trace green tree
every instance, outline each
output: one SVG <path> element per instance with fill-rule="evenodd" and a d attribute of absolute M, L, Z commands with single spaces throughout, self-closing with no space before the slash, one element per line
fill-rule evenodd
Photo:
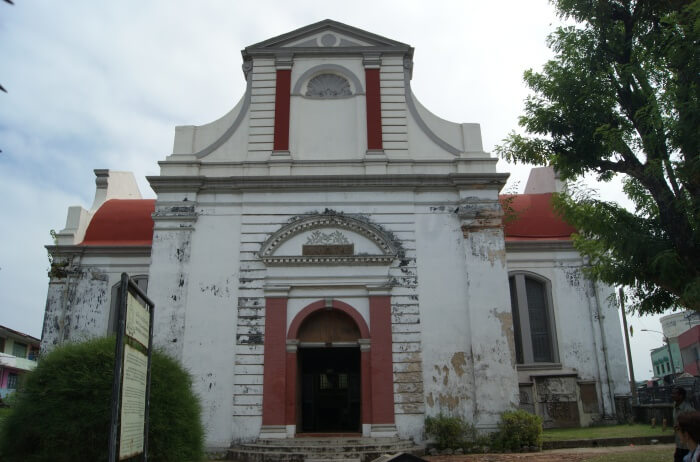
<path fill-rule="evenodd" d="M 523 78 L 533 93 L 525 101 L 524 115 L 518 120 L 526 135 L 511 133 L 495 151 L 510 161 L 554 166 L 564 180 L 571 182 L 593 173 L 603 182 L 622 174 L 624 191 L 634 204 L 635 210 L 631 212 L 616 204 L 596 198 L 594 194 L 568 191 L 555 197 L 555 207 L 580 233 L 574 238 L 576 247 L 591 261 L 590 276 L 605 282 L 629 286 L 637 310 L 642 313 L 660 312 L 670 307 L 683 307 L 700 311 L 700 158 L 698 154 L 700 139 L 698 100 L 700 40 L 700 0 L 554 0 L 555 11 L 570 24 L 559 28 L 548 37 L 548 44 L 556 55 L 538 72 L 527 70 Z"/>
<path fill-rule="evenodd" d="M 64 462 L 85 461 L 106 462 L 108 458 L 109 431 L 111 414 L 111 398 L 114 362 L 115 337 L 108 337 L 61 345 L 41 358 L 35 370 L 23 376 L 12 410 L 0 427 L 0 460 L 7 462 Z M 192 388 L 192 379 L 179 363 L 161 352 L 155 351 L 152 356 L 149 419 L 149 462 L 196 462 L 203 459 L 203 429 L 200 419 L 200 403 Z"/>

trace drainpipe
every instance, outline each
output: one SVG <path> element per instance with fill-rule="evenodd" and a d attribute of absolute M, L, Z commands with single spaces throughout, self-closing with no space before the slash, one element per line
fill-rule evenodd
<path fill-rule="evenodd" d="M 612 383 L 609 367 L 608 348 L 603 321 L 604 316 L 602 314 L 600 301 L 595 282 L 591 281 L 595 302 L 598 319 L 598 326 L 600 330 L 601 339 L 603 354 L 605 373 L 606 373 L 608 390 L 613 411 L 610 416 L 615 416 L 614 407 L 614 387 Z"/>
<path fill-rule="evenodd" d="M 593 346 L 595 354 L 595 359 L 598 377 L 601 382 L 601 389 L 602 415 L 604 419 L 608 416 L 606 401 L 602 385 L 603 368 L 601 366 L 600 356 L 598 353 L 598 349 L 597 334 L 600 335 L 600 332 L 596 332 L 596 327 L 595 316 L 600 316 L 595 305 L 594 299 L 591 295 L 587 293 L 589 308 Z M 592 281 L 589 281 L 590 287 L 595 292 L 595 287 Z M 601 344 L 603 342 L 601 337 Z"/>

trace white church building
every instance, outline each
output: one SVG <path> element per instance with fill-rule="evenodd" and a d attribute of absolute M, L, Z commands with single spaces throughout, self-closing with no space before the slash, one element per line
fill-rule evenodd
<path fill-rule="evenodd" d="M 446 122 L 423 107 L 411 90 L 413 47 L 333 21 L 325 20 L 247 47 L 242 52 L 246 91 L 232 111 L 205 126 L 176 126 L 173 153 L 160 162 L 160 175 L 147 178 L 157 199 L 142 199 L 131 173 L 96 169 L 96 198 L 90 209 L 70 206 L 65 227 L 48 250 L 53 257 L 42 337 L 43 351 L 63 342 L 110 334 L 114 329 L 116 289 L 122 271 L 134 277 L 155 303 L 155 342 L 189 369 L 202 402 L 207 444 L 212 447 L 261 438 L 290 438 L 310 432 L 423 439 L 424 417 L 440 414 L 460 416 L 483 431 L 495 429 L 501 412 L 519 407 L 542 416 L 546 426 L 577 426 L 615 417 L 615 398 L 629 391 L 618 310 L 607 301 L 612 289 L 588 281 L 581 272 L 584 262 L 571 243 L 572 228 L 553 213 L 550 198 L 558 183 L 550 169 L 535 169 L 524 194 L 505 198 L 499 195 L 509 174 L 496 172 L 496 158 L 483 151 L 479 124 Z M 514 213 L 504 221 L 503 200 Z"/>

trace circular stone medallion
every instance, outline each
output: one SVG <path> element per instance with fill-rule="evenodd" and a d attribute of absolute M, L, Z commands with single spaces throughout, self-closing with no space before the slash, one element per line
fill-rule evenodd
<path fill-rule="evenodd" d="M 322 45 L 326 47 L 330 47 L 335 45 L 337 41 L 337 37 L 334 35 L 330 33 L 326 33 L 321 37 L 321 41 Z"/>

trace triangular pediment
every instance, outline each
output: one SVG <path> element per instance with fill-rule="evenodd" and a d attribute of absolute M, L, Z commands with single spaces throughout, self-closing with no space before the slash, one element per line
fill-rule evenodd
<path fill-rule="evenodd" d="M 285 49 L 291 50 L 298 49 L 348 48 L 362 48 L 387 50 L 391 49 L 407 51 L 411 50 L 410 46 L 339 22 L 327 19 L 246 47 L 244 54 L 274 50 Z"/>

